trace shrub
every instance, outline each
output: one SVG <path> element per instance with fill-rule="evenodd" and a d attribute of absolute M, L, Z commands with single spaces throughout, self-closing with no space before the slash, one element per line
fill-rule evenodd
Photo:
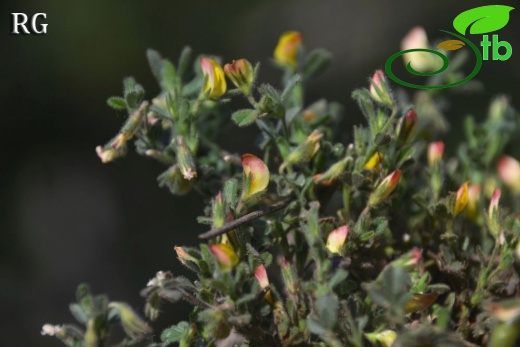
<path fill-rule="evenodd" d="M 493 347 L 513 345 L 520 330 L 519 271 L 520 199 L 520 162 L 503 152 L 518 144 L 518 115 L 503 95 L 493 99 L 486 119 L 479 124 L 470 116 L 464 122 L 464 136 L 457 148 L 446 148 L 441 138 L 449 126 L 440 109 L 450 98 L 445 91 L 415 91 L 411 96 L 415 104 L 408 104 L 405 93 L 395 94 L 383 72 L 378 69 L 369 80 L 369 86 L 352 92 L 367 122 L 349 131 L 341 127 L 342 109 L 339 104 L 322 99 L 309 103 L 305 101 L 304 86 L 327 66 L 331 55 L 322 49 L 304 53 L 299 32 L 289 32 L 282 35 L 273 55 L 284 76 L 282 90 L 258 82 L 258 68 L 243 58 L 221 67 L 219 57 L 199 57 L 190 70 L 191 49 L 183 49 L 177 66 L 151 49 L 147 53 L 151 69 L 161 88 L 160 95 L 146 101 L 143 87 L 130 77 L 125 79 L 123 96 L 108 98 L 108 106 L 128 113 L 128 118 L 118 134 L 105 145 L 95 149 L 104 164 L 123 156 L 132 140 L 139 154 L 163 163 L 167 169 L 158 177 L 159 185 L 180 196 L 193 190 L 207 198 L 207 206 L 198 221 L 209 226 L 199 245 L 175 247 L 179 261 L 194 273 L 189 278 L 159 271 L 141 293 L 146 301 L 144 313 L 150 320 L 156 319 L 163 304 L 185 300 L 194 306 L 190 316 L 160 333 L 160 340 L 151 338 L 151 328 L 130 306 L 101 296 L 93 296 L 86 285 L 80 285 L 71 312 L 83 327 L 44 325 L 42 333 L 56 336 L 69 346 L 234 346 L 461 346 L 488 345 Z M 221 127 L 232 121 L 236 127 L 258 126 L 258 153 L 229 153 L 214 140 Z M 230 97 L 245 98 L 251 106 L 229 114 L 227 103 Z M 109 330 L 120 323 L 127 337 L 116 344 Z M 444 78 L 449 79 L 461 72 L 452 70 Z"/>

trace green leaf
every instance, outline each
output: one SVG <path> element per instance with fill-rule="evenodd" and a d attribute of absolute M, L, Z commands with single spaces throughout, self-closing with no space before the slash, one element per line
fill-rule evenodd
<path fill-rule="evenodd" d="M 287 84 L 284 89 L 281 96 L 282 101 L 285 101 L 287 98 L 291 93 L 296 86 L 301 83 L 301 78 L 299 74 L 295 74 L 295 75 L 291 77 L 291 78 L 287 83 Z"/>
<path fill-rule="evenodd" d="M 192 52 L 192 51 L 191 47 L 187 46 L 186 45 L 183 49 L 179 58 L 178 66 L 178 70 L 177 73 L 179 77 L 179 79 L 183 79 L 182 78 L 186 72 L 188 66 L 191 58 Z"/>
<path fill-rule="evenodd" d="M 348 272 L 342 269 L 336 269 L 333 276 L 330 279 L 328 283 L 329 287 L 332 289 L 337 285 L 344 281 L 348 276 L 349 274 Z"/>
<path fill-rule="evenodd" d="M 225 182 L 223 191 L 223 195 L 225 203 L 233 206 L 237 203 L 238 195 L 238 181 L 235 179 L 230 179 Z"/>
<path fill-rule="evenodd" d="M 73 303 L 69 305 L 69 309 L 72 314 L 79 323 L 84 324 L 86 325 L 88 321 L 88 316 L 80 304 L 74 303 Z"/>
<path fill-rule="evenodd" d="M 183 321 L 179 323 L 178 324 L 166 329 L 161 333 L 161 339 L 164 343 L 163 346 L 167 346 L 171 343 L 179 342 L 184 336 L 184 335 L 188 333 L 190 325 L 188 322 Z"/>
<path fill-rule="evenodd" d="M 331 61 L 332 57 L 331 53 L 323 49 L 316 49 L 309 53 L 306 59 L 305 64 L 303 70 L 303 75 L 307 78 L 315 77 L 324 71 L 329 65 Z"/>
<path fill-rule="evenodd" d="M 174 90 L 176 81 L 176 74 L 174 65 L 169 60 L 165 59 L 163 61 L 163 66 L 161 72 L 161 82 L 163 89 L 168 90 L 166 91 Z"/>
<path fill-rule="evenodd" d="M 134 78 L 132 77 L 125 77 L 123 81 L 123 91 L 124 95 L 133 91 L 136 85 L 136 82 Z"/>
<path fill-rule="evenodd" d="M 308 328 L 310 332 L 314 334 L 319 336 L 324 334 L 328 331 L 321 325 L 321 322 L 319 322 L 311 318 L 310 317 L 307 321 Z"/>
<path fill-rule="evenodd" d="M 373 103 L 370 94 L 368 90 L 361 88 L 363 89 L 358 89 L 353 92 L 352 94 L 352 98 L 357 101 L 362 112 L 369 122 L 375 117 L 375 111 Z"/>
<path fill-rule="evenodd" d="M 112 96 L 107 99 L 107 105 L 112 108 L 116 110 L 123 110 L 127 108 L 127 104 L 124 98 L 116 96 Z"/>
<path fill-rule="evenodd" d="M 244 110 L 239 110 L 233 113 L 232 116 L 233 121 L 238 125 L 238 126 L 243 127 L 247 126 L 255 122 L 259 115 L 257 110 L 251 109 L 242 109 Z"/>
<path fill-rule="evenodd" d="M 463 12 L 456 17 L 453 22 L 453 25 L 456 30 L 463 35 L 467 34 L 466 31 L 470 26 L 470 34 L 484 34 L 496 31 L 506 26 L 509 20 L 509 12 L 515 8 L 503 5 L 488 5 L 471 9 Z"/>
<path fill-rule="evenodd" d="M 147 57 L 152 73 L 158 82 L 160 83 L 162 78 L 162 73 L 163 63 L 161 55 L 156 51 L 152 49 L 148 49 L 146 52 Z"/>
<path fill-rule="evenodd" d="M 338 298 L 334 295 L 325 295 L 317 298 L 316 303 L 316 310 L 318 315 L 320 319 L 320 324 L 328 330 L 332 330 L 336 324 L 339 305 Z"/>
<path fill-rule="evenodd" d="M 136 109 L 140 104 L 144 96 L 144 88 L 140 85 L 134 82 L 136 81 L 132 79 L 134 83 L 126 84 L 125 85 L 125 91 L 124 96 L 127 104 L 130 109 Z"/>

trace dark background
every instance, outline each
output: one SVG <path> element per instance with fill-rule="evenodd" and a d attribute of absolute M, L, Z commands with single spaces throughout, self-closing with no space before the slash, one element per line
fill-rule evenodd
<path fill-rule="evenodd" d="M 158 90 L 147 64 L 145 50 L 152 47 L 176 62 L 182 46 L 190 44 L 195 53 L 218 53 L 227 61 L 243 57 L 263 63 L 260 80 L 278 84 L 279 74 L 268 62 L 280 33 L 290 29 L 302 31 L 307 49 L 322 47 L 333 52 L 334 60 L 327 72 L 310 83 L 307 102 L 323 97 L 341 102 L 346 107 L 344 131 L 351 134 L 352 125 L 364 122 L 349 95 L 354 88 L 367 85 L 367 77 L 377 68 L 382 68 L 387 58 L 399 50 L 400 39 L 415 25 L 424 25 L 431 39 L 443 38 L 437 29 L 451 30 L 453 17 L 464 10 L 490 3 L 485 1 L 458 2 L 452 1 L 381 0 L 363 1 L 327 0 L 259 1 L 230 0 L 226 1 L 87 1 L 41 0 L 5 1 L 1 3 L 0 30 L 0 214 L 0 346 L 60 346 L 57 340 L 39 336 L 42 324 L 72 322 L 68 309 L 78 283 L 89 282 L 96 293 L 106 293 L 114 300 L 126 301 L 141 310 L 143 302 L 138 292 L 158 270 L 171 270 L 177 274 L 183 271 L 175 256 L 173 245 L 195 245 L 197 234 L 206 230 L 194 220 L 202 212 L 203 202 L 195 193 L 180 198 L 157 186 L 156 177 L 164 168 L 130 151 L 127 158 L 108 165 L 101 164 L 94 151 L 95 146 L 103 144 L 117 132 L 125 116 L 106 107 L 106 97 L 121 94 L 123 76 L 133 75 L 145 88 L 150 99 Z M 520 10 L 515 10 L 507 27 L 499 31 L 499 38 L 513 44 L 513 55 L 508 62 L 486 62 L 477 78 L 486 85 L 483 92 L 468 95 L 454 94 L 453 105 L 446 114 L 453 126 L 445 140 L 449 145 L 461 138 L 459 123 L 467 113 L 483 118 L 492 95 L 503 92 L 513 97 L 513 103 L 518 105 L 520 30 Z M 47 13 L 48 35 L 9 35 L 11 12 Z M 244 131 L 231 128 L 220 135 L 222 146 L 239 153 L 250 149 L 255 129 Z M 165 314 L 153 325 L 158 329 L 186 317 L 189 305 L 182 303 L 164 307 Z M 516 1 L 500 1 L 514 7 Z"/>

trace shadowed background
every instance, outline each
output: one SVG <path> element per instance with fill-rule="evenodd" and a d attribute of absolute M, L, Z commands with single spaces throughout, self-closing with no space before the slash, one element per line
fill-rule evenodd
<path fill-rule="evenodd" d="M 191 45 L 195 54 L 212 53 L 221 55 L 225 61 L 244 57 L 253 62 L 262 61 L 260 81 L 278 84 L 280 74 L 268 62 L 280 33 L 287 30 L 301 30 L 307 50 L 321 47 L 333 52 L 334 59 L 329 69 L 309 84 L 307 103 L 323 97 L 341 102 L 345 107 L 344 132 L 351 133 L 353 124 L 363 123 L 363 118 L 349 95 L 354 88 L 367 85 L 367 78 L 377 68 L 382 68 L 387 58 L 398 50 L 401 38 L 415 25 L 424 25 L 431 39 L 444 38 L 437 29 L 451 30 L 453 17 L 464 10 L 489 3 L 485 1 L 472 2 L 395 0 L 347 1 L 343 0 L 245 1 L 109 1 L 14 0 L 1 2 L 2 43 L 0 53 L 0 234 L 0 346 L 60 346 L 59 341 L 39 336 L 42 324 L 72 322 L 68 309 L 78 283 L 89 282 L 95 293 L 107 293 L 112 300 L 125 301 L 140 309 L 144 303 L 138 292 L 159 269 L 184 273 L 173 252 L 173 245 L 195 245 L 197 234 L 207 230 L 194 220 L 202 211 L 204 202 L 194 193 L 177 198 L 157 186 L 156 177 L 163 171 L 163 167 L 130 151 L 126 159 L 103 166 L 94 152 L 95 145 L 103 144 L 117 132 L 125 116 L 107 107 L 105 101 L 108 96 L 121 94 L 123 76 L 132 75 L 142 84 L 149 99 L 159 90 L 146 62 L 145 50 L 152 47 L 176 62 L 183 45 Z M 514 47 L 511 59 L 505 62 L 486 61 L 477 78 L 485 84 L 485 90 L 477 94 L 454 94 L 452 106 L 446 114 L 453 127 L 445 139 L 448 148 L 460 138 L 460 122 L 467 113 L 483 118 L 492 95 L 505 91 L 518 106 L 520 74 L 519 54 L 520 10 L 515 10 L 507 27 L 498 32 L 501 40 L 506 40 Z M 9 35 L 11 12 L 47 13 L 48 35 Z M 254 127 L 246 130 L 228 127 L 219 136 L 221 146 L 238 154 L 253 150 Z M 154 325 L 157 331 L 186 317 L 190 306 L 181 303 L 164 307 L 164 313 Z M 515 6 L 513 0 L 502 3 Z"/>

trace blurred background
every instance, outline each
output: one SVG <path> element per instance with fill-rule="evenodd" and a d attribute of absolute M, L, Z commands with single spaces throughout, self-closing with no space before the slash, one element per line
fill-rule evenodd
<path fill-rule="evenodd" d="M 202 213 L 204 202 L 194 193 L 178 198 L 157 186 L 156 178 L 165 168 L 130 151 L 127 158 L 104 166 L 95 154 L 94 147 L 103 144 L 117 132 L 126 116 L 108 108 L 105 102 L 108 96 L 121 94 L 123 77 L 132 75 L 144 86 L 150 99 L 159 90 L 146 61 L 145 50 L 152 47 L 176 62 L 183 45 L 190 45 L 196 53 L 217 53 L 227 61 L 243 57 L 263 63 L 259 80 L 279 85 L 279 72 L 268 63 L 279 35 L 286 30 L 301 30 L 307 50 L 321 47 L 333 52 L 334 59 L 329 69 L 309 85 L 307 103 L 323 97 L 340 102 L 345 106 L 344 132 L 351 133 L 353 124 L 363 123 L 363 118 L 349 95 L 354 88 L 367 86 L 367 78 L 377 68 L 383 68 L 387 58 L 399 50 L 400 39 L 414 26 L 423 25 L 431 39 L 443 39 L 438 29 L 452 30 L 452 19 L 461 11 L 490 3 L 485 1 L 473 2 L 396 0 L 347 1 L 343 0 L 228 1 L 127 1 L 4 0 L 1 4 L 0 95 L 0 302 L 0 346 L 60 346 L 59 341 L 39 335 L 42 324 L 72 322 L 67 305 L 73 301 L 76 287 L 80 282 L 88 282 L 95 293 L 107 293 L 112 300 L 127 301 L 140 310 L 144 303 L 138 292 L 158 270 L 170 270 L 177 274 L 184 272 L 173 251 L 174 245 L 195 245 L 197 234 L 207 230 L 194 219 Z M 454 89 L 453 103 L 445 114 L 453 127 L 445 139 L 448 145 L 461 138 L 459 125 L 464 116 L 471 114 L 480 119 L 486 115 L 489 100 L 498 93 L 510 95 L 518 110 L 520 71 L 520 13 L 519 9 L 512 12 L 508 26 L 499 32 L 500 40 L 507 40 L 513 47 L 513 56 L 507 62 L 487 61 L 477 77 L 486 88 L 479 93 L 460 94 Z M 48 35 L 10 35 L 10 16 L 12 12 L 47 13 Z M 219 136 L 223 147 L 238 153 L 251 149 L 255 128 L 246 131 L 226 130 Z M 156 331 L 185 317 L 190 309 L 186 303 L 164 306 L 164 313 L 154 325 Z M 500 1 L 514 7 L 514 1 Z"/>

